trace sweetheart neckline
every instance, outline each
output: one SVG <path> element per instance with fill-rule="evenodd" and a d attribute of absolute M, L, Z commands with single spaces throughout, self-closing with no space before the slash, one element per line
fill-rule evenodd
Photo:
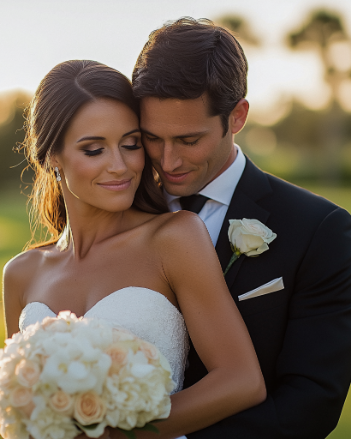
<path fill-rule="evenodd" d="M 178 314 L 184 321 L 184 318 L 182 314 L 178 308 L 172 303 L 170 301 L 166 296 L 159 292 L 145 287 L 128 286 L 115 291 L 105 296 L 94 304 L 94 305 L 80 317 L 84 317 L 83 318 L 99 304 L 109 297 L 124 290 L 132 288 L 135 289 L 147 290 L 148 291 L 154 293 L 158 296 L 161 296 Z M 28 306 L 35 303 L 39 303 L 47 308 L 56 316 L 58 315 L 46 304 L 42 302 L 37 301 L 33 301 L 26 304 L 24 308 L 22 309 L 21 314 L 21 315 Z M 64 310 L 59 311 L 60 312 Z"/>

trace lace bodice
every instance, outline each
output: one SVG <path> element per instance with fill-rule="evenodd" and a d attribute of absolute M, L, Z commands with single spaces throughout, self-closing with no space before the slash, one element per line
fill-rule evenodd
<path fill-rule="evenodd" d="M 140 287 L 127 287 L 114 292 L 97 302 L 83 317 L 90 318 L 97 318 L 114 327 L 121 327 L 129 330 L 139 337 L 154 344 L 169 361 L 173 375 L 173 379 L 176 384 L 174 392 L 181 390 L 183 384 L 185 364 L 189 347 L 188 335 L 183 317 L 176 307 L 163 295 L 153 290 Z M 56 314 L 46 305 L 40 302 L 33 302 L 26 305 L 21 314 L 19 325 L 21 331 L 31 324 L 41 321 L 48 316 L 52 317 Z"/>

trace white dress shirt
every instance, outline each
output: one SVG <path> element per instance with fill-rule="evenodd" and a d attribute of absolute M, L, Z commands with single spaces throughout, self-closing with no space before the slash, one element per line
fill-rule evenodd
<path fill-rule="evenodd" d="M 239 146 L 235 144 L 237 151 L 237 155 L 233 163 L 220 175 L 197 193 L 210 198 L 205 204 L 199 214 L 200 218 L 204 221 L 211 238 L 214 246 L 216 245 L 221 228 L 231 200 L 235 190 L 244 170 L 246 163 L 246 159 Z M 165 196 L 170 210 L 174 212 L 182 209 L 181 208 L 178 196 L 169 195 L 165 190 Z"/>

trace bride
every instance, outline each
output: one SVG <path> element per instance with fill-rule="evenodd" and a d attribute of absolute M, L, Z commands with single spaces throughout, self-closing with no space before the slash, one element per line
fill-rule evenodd
<path fill-rule="evenodd" d="M 161 438 L 174 438 L 203 428 L 224 418 L 262 402 L 265 398 L 265 386 L 256 355 L 245 325 L 227 289 L 219 262 L 204 224 L 196 215 L 185 211 L 170 213 L 154 180 L 151 164 L 143 149 L 138 122 L 138 109 L 129 80 L 116 70 L 92 61 L 69 61 L 58 65 L 42 80 L 29 109 L 25 144 L 28 160 L 36 175 L 31 200 L 39 221 L 48 229 L 52 239 L 32 246 L 7 264 L 4 271 L 4 298 L 7 333 L 9 337 L 31 324 L 68 309 L 78 316 L 96 317 L 116 326 L 123 326 L 157 346 L 169 360 L 178 392 L 171 396 L 172 408 L 168 419 L 158 424 Z M 191 387 L 181 391 L 188 344 L 187 332 L 208 371 L 207 376 Z M 141 432 L 139 438 L 154 437 L 154 433 Z M 110 428 L 110 438 L 117 438 L 120 433 Z"/>

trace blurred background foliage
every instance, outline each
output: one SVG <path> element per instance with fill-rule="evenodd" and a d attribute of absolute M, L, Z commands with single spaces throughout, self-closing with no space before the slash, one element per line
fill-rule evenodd
<path fill-rule="evenodd" d="M 295 51 L 300 50 L 316 52 L 320 58 L 325 88 L 321 91 L 322 105 L 313 110 L 314 102 L 307 104 L 296 99 L 283 97 L 274 112 L 255 114 L 249 118 L 245 129 L 235 139 L 252 159 L 264 169 L 290 181 L 301 184 L 308 183 L 317 183 L 334 186 L 343 185 L 351 185 L 351 125 L 350 121 L 351 105 L 351 40 L 349 32 L 343 22 L 342 14 L 325 10 L 315 10 L 306 17 L 300 28 L 287 31 L 284 42 L 287 48 Z M 248 54 L 253 45 L 257 48 L 261 43 L 245 18 L 231 15 L 218 18 L 216 22 L 232 30 Z"/>
<path fill-rule="evenodd" d="M 351 211 L 351 43 L 350 32 L 343 22 L 342 13 L 320 9 L 311 12 L 297 29 L 287 29 L 283 43 L 288 51 L 308 51 L 318 54 L 322 66 L 323 84 L 318 102 L 305 102 L 292 96 L 282 96 L 276 108 L 269 107 L 269 111 L 251 112 L 244 130 L 235 137 L 236 141 L 247 155 L 261 168 L 291 182 L 298 184 L 323 196 Z M 23 142 L 25 133 L 23 112 L 32 97 L 29 93 L 19 90 L 13 90 L 0 95 L 0 269 L 12 257 L 22 249 L 31 236 L 26 213 L 26 198 L 24 194 L 29 192 L 32 178 L 31 172 L 26 171 L 21 178 L 21 174 L 26 166 L 24 154 L 15 150 Z M 265 42 L 254 32 L 249 21 L 244 17 L 227 14 L 214 21 L 228 28 L 234 32 L 250 59 L 250 51 L 261 49 Z M 346 439 L 351 437 L 351 395 L 348 396 L 338 428 L 328 437 L 334 439 Z M 3 327 L 0 323 L 0 344 L 5 336 Z"/>

